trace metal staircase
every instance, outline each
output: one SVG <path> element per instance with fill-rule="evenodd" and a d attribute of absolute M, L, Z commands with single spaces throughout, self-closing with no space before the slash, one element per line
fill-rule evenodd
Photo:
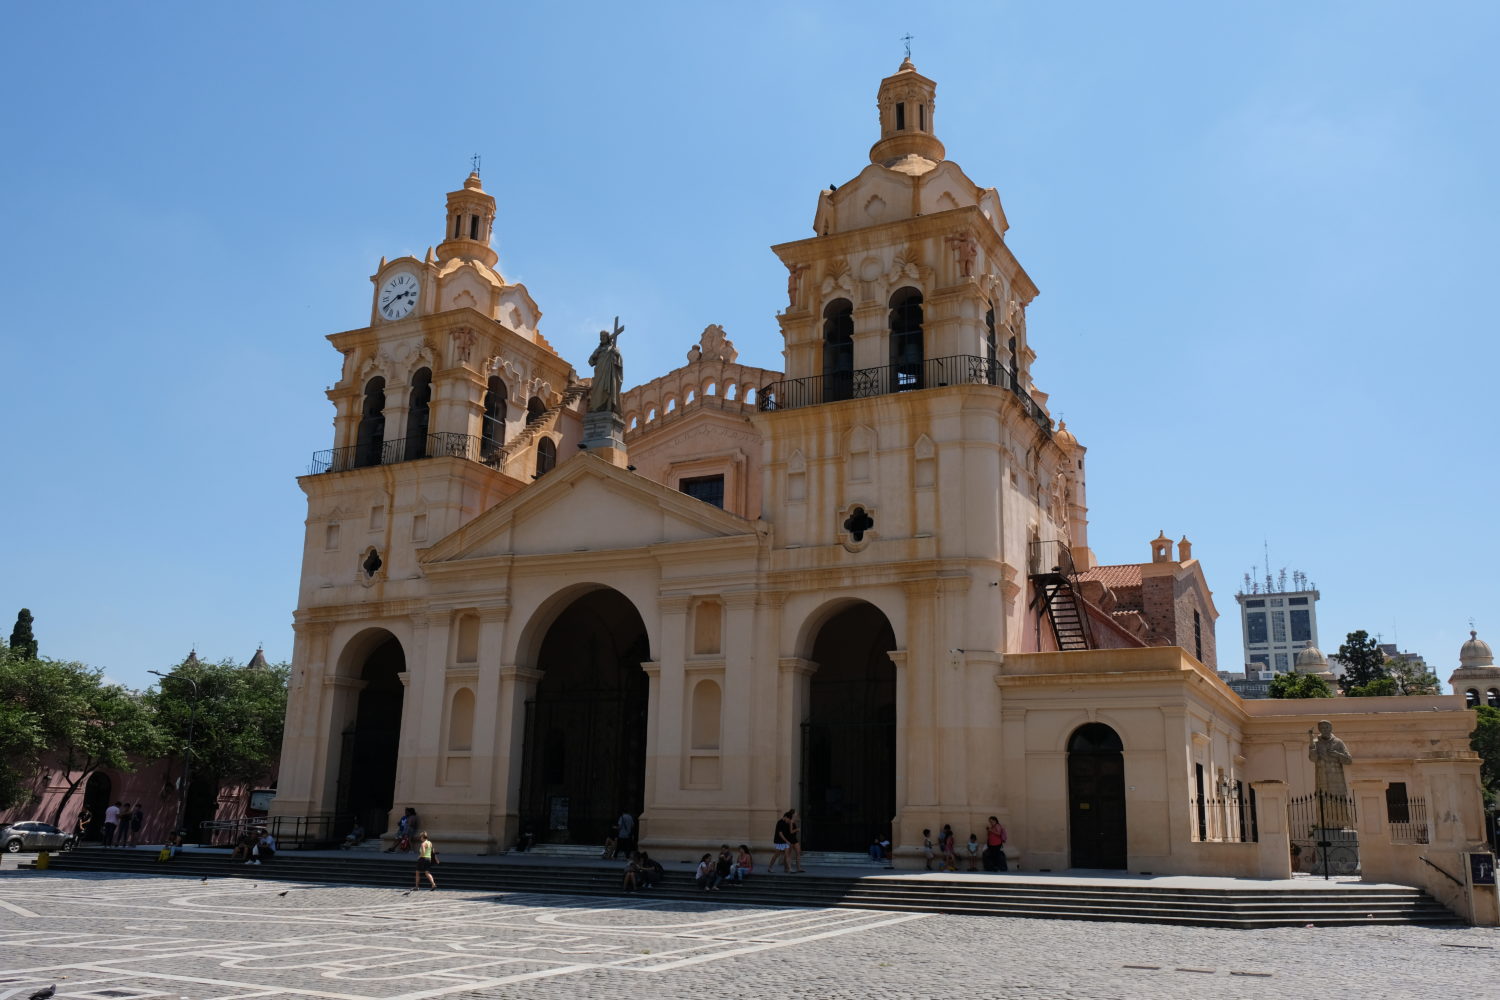
<path fill-rule="evenodd" d="M 1077 574 L 1068 546 L 1061 541 L 1032 541 L 1029 554 L 1030 574 L 1035 590 L 1033 606 L 1043 605 L 1059 651 L 1087 650 L 1094 648 L 1087 613 L 1072 581 Z"/>

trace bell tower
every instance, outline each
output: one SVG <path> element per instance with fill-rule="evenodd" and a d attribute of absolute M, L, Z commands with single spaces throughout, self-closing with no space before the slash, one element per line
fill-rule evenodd
<path fill-rule="evenodd" d="M 442 263 L 453 259 L 474 260 L 492 269 L 497 262 L 498 256 L 490 246 L 490 239 L 496 212 L 496 199 L 483 190 L 477 169 L 465 179 L 462 189 L 448 193 L 445 239 L 437 248 L 438 261 Z"/>
<path fill-rule="evenodd" d="M 877 99 L 882 136 L 870 149 L 871 163 L 891 168 L 906 157 L 916 157 L 935 165 L 945 158 L 945 148 L 932 131 L 936 83 L 918 73 L 909 57 L 904 59 L 896 74 L 882 80 Z"/>

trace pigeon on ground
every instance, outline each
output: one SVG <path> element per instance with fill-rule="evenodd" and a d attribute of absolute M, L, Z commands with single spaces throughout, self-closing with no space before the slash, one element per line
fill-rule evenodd
<path fill-rule="evenodd" d="M 56 991 L 56 985 L 54 984 L 42 990 L 37 991 L 30 996 L 29 1000 L 48 1000 L 53 997 Z"/>
<path fill-rule="evenodd" d="M 200 881 L 205 884 L 210 880 L 206 877 L 202 877 Z"/>
<path fill-rule="evenodd" d="M 286 890 L 279 893 L 278 894 L 279 897 L 283 897 L 287 896 L 290 890 Z"/>

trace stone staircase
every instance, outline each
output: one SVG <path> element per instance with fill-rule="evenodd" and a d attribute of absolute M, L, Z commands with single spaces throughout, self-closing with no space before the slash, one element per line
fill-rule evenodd
<path fill-rule="evenodd" d="M 811 868 L 807 874 L 755 874 L 742 885 L 727 887 L 714 902 L 736 901 L 755 906 L 840 907 L 893 911 L 1247 928 L 1397 924 L 1460 924 L 1454 915 L 1417 889 L 1352 885 L 1308 887 L 1179 888 L 1068 878 L 1042 881 L 1034 877 L 959 877 L 955 875 L 886 872 L 865 859 L 863 876 L 852 867 Z M 125 874 L 270 880 L 409 888 L 413 870 L 410 857 L 337 852 L 310 856 L 286 851 L 264 866 L 232 865 L 225 853 L 194 851 L 162 864 L 153 852 L 84 848 L 51 857 L 54 872 L 103 871 Z M 550 845 L 550 851 L 537 850 L 508 858 L 460 858 L 439 866 L 436 873 L 442 888 L 525 894 L 619 897 L 622 862 L 599 862 L 596 846 Z M 702 899 L 688 864 L 670 863 L 663 883 L 639 895 L 679 900 Z"/>
<path fill-rule="evenodd" d="M 538 434 L 553 427 L 561 413 L 582 398 L 589 388 L 589 382 L 578 380 L 569 384 L 557 404 L 547 408 L 530 421 L 512 438 L 504 443 L 489 461 L 495 468 L 503 470 L 508 462 L 527 448 Z"/>

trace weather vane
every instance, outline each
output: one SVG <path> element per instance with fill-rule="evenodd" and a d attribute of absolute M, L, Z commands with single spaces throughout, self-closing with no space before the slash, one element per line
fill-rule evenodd
<path fill-rule="evenodd" d="M 905 56 L 909 61 L 911 54 L 911 42 L 914 36 L 912 36 L 909 32 L 900 38 L 904 42 Z"/>
<path fill-rule="evenodd" d="M 480 174 L 481 158 L 480 154 L 476 153 L 471 157 L 472 171 L 476 176 Z"/>

